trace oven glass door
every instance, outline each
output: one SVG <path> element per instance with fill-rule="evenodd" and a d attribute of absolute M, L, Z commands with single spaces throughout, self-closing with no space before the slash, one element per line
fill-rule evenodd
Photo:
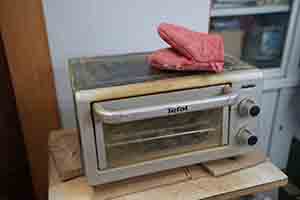
<path fill-rule="evenodd" d="M 177 92 L 118 100 L 111 102 L 104 102 L 94 105 L 95 115 L 95 128 L 96 138 L 98 142 L 99 168 L 103 169 L 119 167 L 157 159 L 165 158 L 195 151 L 218 147 L 228 144 L 229 107 L 236 102 L 237 95 L 233 94 L 224 95 L 223 90 L 225 86 L 216 86 L 208 89 L 189 90 L 188 92 Z"/>
<path fill-rule="evenodd" d="M 223 108 L 187 113 L 164 117 L 155 118 L 151 119 L 124 123 L 116 125 L 108 124 L 103 125 L 104 133 L 110 133 L 104 135 L 107 157 L 109 167 L 116 167 L 164 157 L 199 150 L 215 147 L 223 145 Z"/>

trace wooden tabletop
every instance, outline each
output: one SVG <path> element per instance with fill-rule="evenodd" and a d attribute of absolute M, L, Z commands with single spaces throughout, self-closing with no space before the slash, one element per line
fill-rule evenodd
<path fill-rule="evenodd" d="M 97 187 L 90 187 L 85 177 L 74 178 L 66 182 L 61 181 L 82 175 L 80 156 L 80 149 L 77 130 L 62 130 L 51 132 L 49 140 L 49 178 L 50 182 L 49 193 L 49 200 L 56 200 L 70 199 L 75 200 L 136 200 L 140 199 L 147 200 L 157 200 L 161 199 L 166 200 L 180 200 L 221 199 L 233 199 L 242 196 L 259 192 L 267 191 L 287 184 L 287 176 L 269 161 L 266 158 L 259 150 L 233 159 L 225 159 L 192 166 L 179 168 L 148 175 L 133 178 L 109 184 L 102 185 Z"/>
<path fill-rule="evenodd" d="M 156 175 L 150 175 L 121 182 L 100 186 L 96 188 L 88 186 L 87 181 L 85 177 L 80 177 L 63 183 L 59 181 L 54 168 L 50 166 L 50 177 L 49 200 L 55 200 L 69 199 L 76 200 L 102 200 L 106 199 L 125 200 L 136 200 L 140 199 L 147 200 L 159 199 L 168 200 L 189 200 L 212 199 L 216 200 L 221 199 L 231 199 L 250 194 L 271 190 L 287 184 L 287 176 L 270 162 L 267 161 L 262 164 L 223 176 L 215 177 L 209 174 L 203 167 L 198 165 L 170 171 Z"/>

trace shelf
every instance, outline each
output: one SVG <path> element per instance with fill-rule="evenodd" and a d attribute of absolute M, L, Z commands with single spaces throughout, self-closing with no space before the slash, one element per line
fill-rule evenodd
<path fill-rule="evenodd" d="M 250 15 L 267 14 L 276 13 L 280 13 L 289 12 L 290 10 L 290 6 L 288 5 L 269 5 L 265 6 L 257 6 L 251 7 L 231 8 L 224 8 L 213 9 L 211 13 L 211 17 L 218 17 L 233 16 Z"/>

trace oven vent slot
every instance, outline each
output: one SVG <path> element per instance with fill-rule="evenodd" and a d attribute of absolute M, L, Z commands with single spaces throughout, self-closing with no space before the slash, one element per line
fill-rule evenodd
<path fill-rule="evenodd" d="M 241 88 L 243 89 L 254 88 L 257 86 L 254 84 L 248 84 L 246 85 L 242 85 Z"/>

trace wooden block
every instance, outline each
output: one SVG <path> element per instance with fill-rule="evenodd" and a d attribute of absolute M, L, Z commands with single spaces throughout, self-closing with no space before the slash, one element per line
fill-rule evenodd
<path fill-rule="evenodd" d="M 247 168 L 252 167 L 265 161 L 266 161 L 266 157 L 260 150 L 256 150 L 247 154 L 236 157 L 232 159 L 231 158 L 213 161 L 201 164 L 214 176 L 220 176 L 237 171 L 243 169 Z M 193 178 L 198 176 L 199 175 L 194 174 Z"/>
<path fill-rule="evenodd" d="M 68 180 L 72 178 L 77 177 L 82 175 L 82 171 L 79 140 L 78 137 L 79 137 L 77 131 L 74 129 L 63 129 L 65 130 L 51 131 L 49 138 L 49 148 L 50 154 L 53 158 L 56 169 L 60 179 L 63 181 Z"/>

